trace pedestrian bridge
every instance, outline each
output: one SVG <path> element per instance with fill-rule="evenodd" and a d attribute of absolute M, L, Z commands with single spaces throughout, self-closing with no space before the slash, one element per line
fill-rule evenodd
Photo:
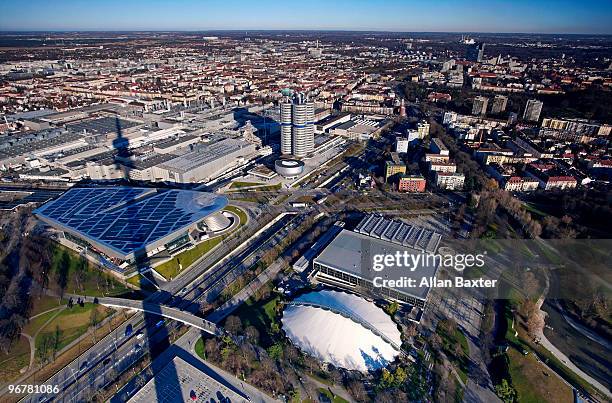
<path fill-rule="evenodd" d="M 216 336 L 224 334 L 222 328 L 213 323 L 191 313 L 174 308 L 154 303 L 129 299 L 108 297 L 101 297 L 96 300 L 102 305 L 118 308 L 131 309 L 141 311 L 175 320 L 199 329 Z"/>

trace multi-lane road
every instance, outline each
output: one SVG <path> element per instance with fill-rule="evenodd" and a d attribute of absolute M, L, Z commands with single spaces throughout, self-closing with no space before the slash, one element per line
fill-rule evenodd
<path fill-rule="evenodd" d="M 168 332 L 179 325 L 171 322 L 161 326 L 158 320 L 147 320 L 146 314 L 140 313 L 135 315 L 45 382 L 50 385 L 57 385 L 61 388 L 59 394 L 35 394 L 27 396 L 23 401 L 30 402 L 50 401 L 65 402 L 89 401 L 93 393 L 107 385 L 120 373 L 128 369 L 145 354 L 151 351 L 159 344 L 168 344 Z M 214 253 L 199 262 L 189 270 L 190 275 L 180 276 L 174 281 L 165 283 L 162 290 L 152 295 L 146 302 L 153 304 L 164 304 L 184 310 L 192 311 L 201 304 L 198 302 L 205 298 L 214 299 L 223 288 L 258 261 L 263 253 L 280 242 L 299 222 L 295 215 L 287 214 L 258 234 L 233 255 L 229 256 L 215 264 L 210 261 L 218 254 Z"/>

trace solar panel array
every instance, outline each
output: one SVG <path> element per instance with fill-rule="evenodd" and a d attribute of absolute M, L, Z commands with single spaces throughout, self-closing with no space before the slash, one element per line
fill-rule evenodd
<path fill-rule="evenodd" d="M 388 219 L 378 215 L 366 215 L 356 227 L 355 232 L 386 240 L 403 246 L 407 246 L 424 251 L 424 252 L 435 253 L 441 241 L 441 234 L 423 227 L 417 226 L 399 221 Z"/>
<path fill-rule="evenodd" d="M 223 206 L 215 202 L 217 197 L 210 198 L 211 204 L 198 205 L 196 209 L 185 209 L 185 200 L 190 201 L 194 198 L 210 197 L 212 195 L 188 191 L 118 187 L 116 188 L 91 188 L 71 189 L 59 198 L 41 207 L 35 212 L 79 232 L 94 240 L 110 246 L 124 254 L 128 254 L 185 227 L 207 216 Z M 181 194 L 190 194 L 190 198 L 180 198 Z"/>

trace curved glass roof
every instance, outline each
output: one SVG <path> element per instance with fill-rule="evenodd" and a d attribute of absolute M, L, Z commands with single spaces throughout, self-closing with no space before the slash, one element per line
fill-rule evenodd
<path fill-rule="evenodd" d="M 73 188 L 58 198 L 42 206 L 34 212 L 40 217 L 80 234 L 92 243 L 100 243 L 116 251 L 123 257 L 170 234 L 184 230 L 194 223 L 226 206 L 228 202 L 225 197 L 207 193 L 185 190 L 120 187 Z"/>

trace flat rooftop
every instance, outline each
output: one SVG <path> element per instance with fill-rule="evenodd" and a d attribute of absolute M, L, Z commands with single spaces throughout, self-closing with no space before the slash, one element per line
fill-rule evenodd
<path fill-rule="evenodd" d="M 402 277 L 414 278 L 418 284 L 423 277 L 433 277 L 437 270 L 436 266 L 419 264 L 414 271 L 404 268 L 387 268 L 379 272 L 373 270 L 373 255 L 394 255 L 399 251 L 403 256 L 404 252 L 416 255 L 424 253 L 420 250 L 375 237 L 343 229 L 336 237 L 321 253 L 314 261 L 321 264 L 346 273 L 351 274 L 371 282 L 376 277 L 382 277 L 389 280 L 398 279 Z M 429 287 L 399 287 L 394 289 L 402 293 L 422 299 L 427 297 Z"/>
<path fill-rule="evenodd" d="M 176 357 L 170 362 L 140 389 L 128 402 L 133 403 L 152 403 L 156 402 L 165 403 L 186 402 L 190 401 L 199 402 L 249 402 L 243 395 L 221 383 L 207 374 L 180 358 Z"/>

